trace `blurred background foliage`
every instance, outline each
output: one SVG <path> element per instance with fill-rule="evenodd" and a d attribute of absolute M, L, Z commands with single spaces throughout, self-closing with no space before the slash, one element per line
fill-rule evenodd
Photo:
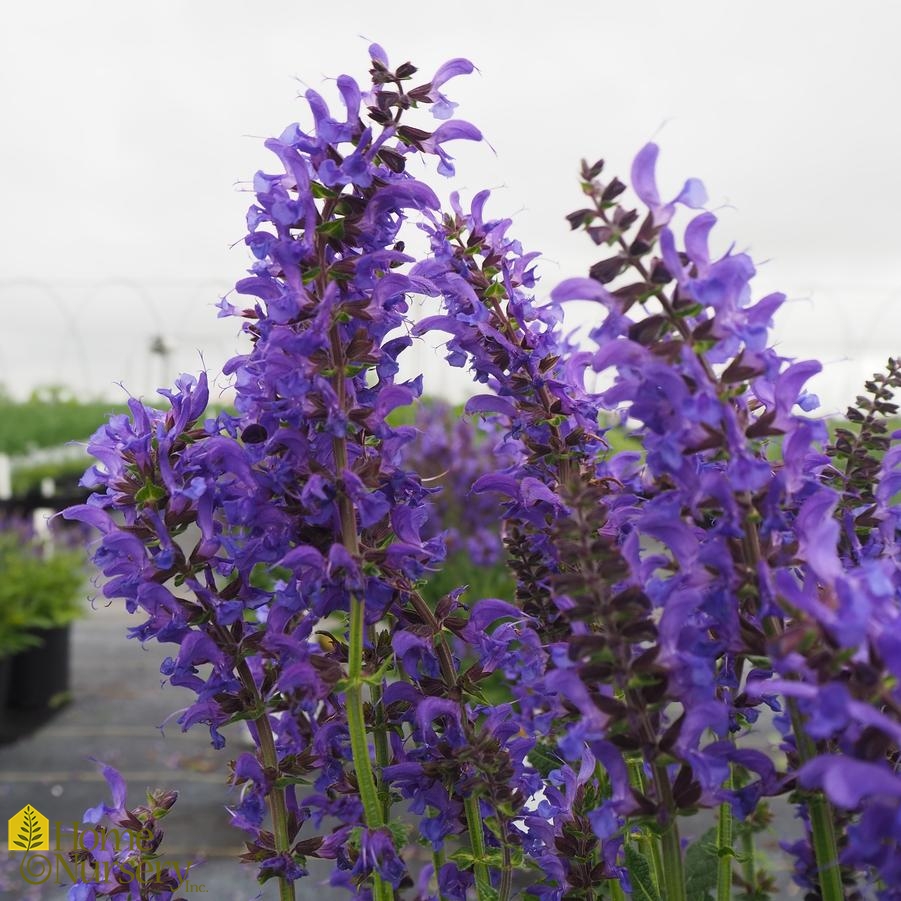
<path fill-rule="evenodd" d="M 115 412 L 127 412 L 126 404 L 114 405 L 108 401 L 82 400 L 62 386 L 50 386 L 36 389 L 25 401 L 15 400 L 0 384 L 0 454 L 21 455 L 35 449 L 57 447 L 74 440 L 86 439 Z"/>

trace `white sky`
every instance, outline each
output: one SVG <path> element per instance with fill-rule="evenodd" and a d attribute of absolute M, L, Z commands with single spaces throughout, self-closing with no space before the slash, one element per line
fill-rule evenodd
<path fill-rule="evenodd" d="M 584 271 L 597 257 L 586 238 L 569 234 L 564 215 L 581 205 L 576 175 L 579 158 L 604 156 L 625 179 L 633 153 L 650 137 L 660 142 L 662 191 L 675 191 L 686 176 L 702 177 L 722 218 L 719 235 L 765 260 L 759 290 L 782 289 L 795 299 L 780 320 L 781 346 L 788 355 L 817 355 L 828 363 L 819 387 L 827 409 L 838 409 L 856 394 L 857 381 L 890 353 L 901 354 L 901 258 L 896 220 L 901 201 L 901 56 L 897 49 L 901 13 L 894 3 L 802 0 L 639 2 L 505 2 L 403 3 L 204 0 L 95 0 L 80 3 L 48 1 L 4 6 L 0 36 L 0 300 L 4 315 L 0 341 L 0 379 L 21 393 L 38 382 L 69 380 L 75 387 L 116 396 L 118 379 L 137 393 L 171 377 L 147 351 L 151 334 L 167 335 L 178 367 L 219 366 L 234 348 L 235 322 L 217 321 L 211 305 L 243 274 L 248 254 L 240 243 L 249 196 L 237 189 L 258 169 L 274 166 L 260 141 L 305 114 L 297 95 L 306 84 L 331 96 L 330 78 L 344 72 L 366 79 L 366 37 L 382 43 L 395 63 L 411 58 L 426 78 L 447 57 L 469 56 L 481 72 L 448 85 L 460 116 L 478 124 L 494 148 L 457 144 L 458 188 L 497 187 L 491 211 L 516 216 L 516 233 L 547 256 L 543 287 Z"/>

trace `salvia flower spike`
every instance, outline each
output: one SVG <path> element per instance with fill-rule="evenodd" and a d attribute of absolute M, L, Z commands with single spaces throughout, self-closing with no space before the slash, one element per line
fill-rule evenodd
<path fill-rule="evenodd" d="M 445 93 L 451 79 L 474 71 L 467 59 L 452 59 L 425 81 L 410 62 L 393 67 L 381 46 L 371 45 L 370 84 L 339 76 L 340 109 L 308 90 L 309 119 L 265 143 L 279 165 L 256 176 L 245 241 L 253 264 L 218 311 L 242 320 L 248 349 L 225 365 L 236 392 L 233 412 L 210 411 L 207 376 L 181 376 L 158 409 L 135 400 L 92 437 L 89 501 L 66 512 L 100 532 L 95 554 L 103 593 L 140 617 L 130 637 L 172 645 L 160 671 L 195 697 L 176 717 L 184 730 L 202 723 L 217 748 L 243 720 L 255 744 L 230 762 L 230 813 L 262 882 L 274 878 L 285 901 L 318 860 L 331 862 L 331 883 L 362 899 L 686 899 L 696 892 L 767 898 L 774 883 L 751 854 L 753 835 L 767 824 L 766 798 L 785 795 L 798 808 L 807 837 L 789 844 L 800 886 L 830 901 L 873 887 L 880 899 L 901 898 L 899 567 L 899 453 L 889 426 L 899 365 L 874 378 L 831 441 L 806 385 L 820 364 L 785 358 L 772 347 L 769 330 L 785 296 L 754 294 L 755 264 L 745 252 L 709 250 L 716 219 L 696 178 L 675 192 L 657 186 L 653 143 L 637 154 L 629 181 L 605 180 L 603 161 L 581 166 L 585 206 L 566 217 L 598 250 L 589 271 L 539 290 L 536 253 L 525 251 L 485 190 L 444 204 L 430 183 L 411 174 L 421 159 L 453 177 L 452 142 L 482 139 Z M 448 365 L 468 368 L 477 386 L 460 425 L 445 426 L 422 398 L 422 377 L 400 378 L 403 355 L 425 333 L 443 334 Z M 683 821 L 701 807 L 719 811 L 720 831 L 686 846 Z M 563 326 L 566 306 L 587 300 L 596 312 L 580 334 Z M 90 816 L 126 816 L 122 778 L 108 773 L 114 801 Z M 775 714 L 781 746 L 768 748 L 756 723 Z M 108 887 L 83 883 L 70 898 L 99 898 Z M 433 315 L 414 316 L 416 298 L 430 298 Z M 463 557 L 472 576 L 453 581 Z M 703 869 L 712 846 L 720 864 Z"/>

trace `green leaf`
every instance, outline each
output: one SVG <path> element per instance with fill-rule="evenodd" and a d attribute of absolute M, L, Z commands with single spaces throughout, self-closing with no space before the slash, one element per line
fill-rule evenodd
<path fill-rule="evenodd" d="M 330 237 L 339 239 L 343 238 L 345 229 L 343 219 L 337 219 L 324 222 L 316 228 L 317 233 Z"/>
<path fill-rule="evenodd" d="M 564 763 L 554 749 L 554 746 L 548 743 L 539 743 L 528 753 L 528 762 L 540 773 L 543 778 L 546 778 L 552 770 L 559 769 Z"/>
<path fill-rule="evenodd" d="M 498 890 L 493 887 L 490 882 L 482 881 L 476 876 L 477 895 L 480 901 L 498 901 L 499 895 Z"/>
<path fill-rule="evenodd" d="M 502 849 L 487 850 L 483 860 L 489 867 L 500 869 L 504 867 L 504 855 Z M 524 869 L 522 850 L 514 846 L 509 849 L 510 863 L 512 869 Z"/>
<path fill-rule="evenodd" d="M 393 657 L 388 657 L 376 673 L 362 677 L 362 682 L 366 684 L 378 686 L 392 670 L 394 666 Z"/>
<path fill-rule="evenodd" d="M 686 885 L 687 901 L 711 901 L 717 885 L 717 872 L 718 854 L 716 844 L 716 828 L 711 828 L 687 848 L 685 859 Z"/>
<path fill-rule="evenodd" d="M 234 714 L 225 721 L 223 725 L 230 725 L 237 722 L 256 719 L 265 714 L 265 707 L 261 704 L 245 710 L 241 711 Z"/>
<path fill-rule="evenodd" d="M 330 189 L 318 182 L 314 181 L 310 183 L 310 190 L 313 196 L 318 199 L 329 198 L 337 196 L 335 191 Z"/>
<path fill-rule="evenodd" d="M 639 852 L 631 845 L 627 845 L 625 849 L 626 863 L 632 885 L 632 901 L 661 901 L 659 894 L 652 875 L 651 867 L 646 857 Z"/>
<path fill-rule="evenodd" d="M 281 776 L 274 782 L 275 788 L 283 789 L 291 785 L 308 785 L 312 784 L 312 780 L 301 776 Z"/>
<path fill-rule="evenodd" d="M 135 495 L 135 501 L 140 504 L 151 503 L 165 498 L 167 493 L 165 489 L 150 482 L 146 482 L 138 491 Z"/>
<path fill-rule="evenodd" d="M 19 841 L 14 840 L 14 844 L 22 848 L 27 850 L 27 845 Z"/>
<path fill-rule="evenodd" d="M 268 592 L 274 592 L 278 582 L 288 582 L 293 574 L 291 570 L 285 567 L 277 566 L 271 566 L 262 562 L 258 562 L 253 566 L 250 576 L 249 582 L 252 587 Z"/>
<path fill-rule="evenodd" d="M 450 855 L 450 860 L 454 862 L 462 869 L 466 869 L 472 866 L 475 858 L 469 850 L 461 849 Z"/>
<path fill-rule="evenodd" d="M 412 828 L 408 825 L 396 822 L 387 823 L 387 828 L 391 833 L 395 846 L 400 849 L 405 847 L 409 842 L 412 832 Z"/>

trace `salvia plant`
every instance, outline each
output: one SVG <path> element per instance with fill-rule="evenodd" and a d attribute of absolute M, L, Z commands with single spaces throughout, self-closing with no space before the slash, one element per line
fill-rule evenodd
<path fill-rule="evenodd" d="M 196 696 L 177 716 L 183 730 L 202 723 L 220 749 L 231 724 L 244 720 L 256 746 L 230 762 L 231 819 L 246 835 L 246 859 L 289 900 L 313 859 L 332 861 L 331 883 L 360 898 L 502 901 L 509 899 L 762 899 L 776 891 L 755 850 L 755 836 L 769 823 L 768 799 L 779 797 L 797 811 L 802 839 L 785 843 L 808 899 L 901 898 L 901 659 L 899 543 L 900 450 L 888 425 L 901 365 L 872 380 L 832 439 L 804 386 L 820 364 L 784 358 L 770 343 L 771 323 L 785 296 L 752 294 L 754 263 L 744 252 L 711 253 L 708 238 L 717 221 L 694 178 L 670 200 L 655 184 L 656 145 L 644 146 L 631 165 L 631 192 L 599 162 L 581 166 L 584 206 L 567 218 L 598 252 L 588 274 L 536 291 L 535 256 L 510 235 L 511 221 L 490 216 L 488 191 L 445 204 L 409 170 L 420 157 L 453 177 L 449 142 L 482 138 L 444 93 L 447 82 L 474 69 L 454 58 L 424 82 L 409 62 L 392 69 L 383 48 L 371 46 L 370 85 L 339 76 L 340 114 L 309 89 L 312 127 L 291 126 L 267 143 L 279 170 L 256 175 L 246 241 L 255 262 L 219 314 L 242 318 L 249 350 L 226 365 L 236 393 L 236 413 L 207 414 L 207 376 L 179 378 L 163 411 L 134 400 L 91 439 L 90 500 L 65 514 L 97 528 L 102 592 L 142 618 L 130 637 L 173 645 L 160 671 Z M 420 402 L 421 378 L 400 379 L 399 359 L 420 335 L 443 334 L 450 366 L 467 367 L 478 387 L 465 410 L 494 450 L 483 469 L 466 468 L 453 491 L 485 520 L 457 519 L 450 542 L 507 566 L 509 591 L 486 597 L 459 584 L 437 598 L 427 592 L 446 555 L 433 480 L 458 462 L 410 452 L 425 436 L 395 411 Z M 577 337 L 563 329 L 563 311 L 571 300 L 593 303 L 590 328 Z M 638 450 L 613 449 L 609 422 L 632 431 Z M 437 313 L 417 320 L 410 310 L 413 296 L 427 296 Z M 79 901 L 104 891 L 86 881 L 71 890 Z M 480 531 L 487 520 L 504 536 L 501 549 Z"/>

